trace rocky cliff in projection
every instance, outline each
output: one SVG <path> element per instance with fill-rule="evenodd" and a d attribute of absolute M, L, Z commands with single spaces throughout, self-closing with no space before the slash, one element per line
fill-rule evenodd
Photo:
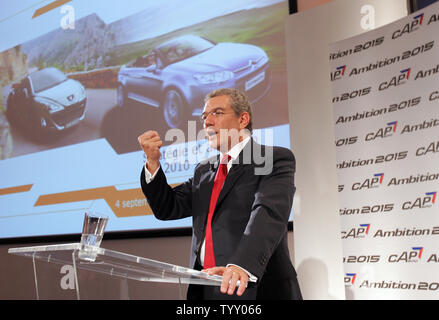
<path fill-rule="evenodd" d="M 29 56 L 29 65 L 34 66 L 40 69 L 49 66 L 54 66 L 66 72 L 71 71 L 85 71 L 103 67 L 105 66 L 106 54 L 114 45 L 114 34 L 108 26 L 94 13 L 81 19 L 75 21 L 75 28 L 66 30 L 59 28 L 23 44 L 23 51 Z"/>
<path fill-rule="evenodd" d="M 28 72 L 27 57 L 22 51 L 20 45 L 0 53 L 0 88 L 1 86 L 0 95 L 0 160 L 8 158 L 12 156 L 13 148 L 13 142 L 9 124 L 5 115 L 7 94 L 4 93 L 4 87 L 25 75 Z"/>
<path fill-rule="evenodd" d="M 28 72 L 27 55 L 23 53 L 22 49 L 20 45 L 0 53 L 0 85 L 3 87 L 9 83 L 18 79 L 25 75 Z"/>

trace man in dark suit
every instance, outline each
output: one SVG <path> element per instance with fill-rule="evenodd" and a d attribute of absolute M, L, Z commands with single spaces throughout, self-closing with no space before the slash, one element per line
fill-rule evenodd
<path fill-rule="evenodd" d="M 190 263 L 190 267 L 196 269 L 223 276 L 221 287 L 201 286 L 190 285 L 188 289 L 188 299 L 216 299 L 233 298 L 256 299 L 302 299 L 295 271 L 290 259 L 287 242 L 287 226 L 295 189 L 294 183 L 295 160 L 291 150 L 279 147 L 269 147 L 258 144 L 251 138 L 252 122 L 252 112 L 250 104 L 244 94 L 235 89 L 219 89 L 207 95 L 202 116 L 205 131 L 210 147 L 220 150 L 220 156 L 211 158 L 201 162 L 196 166 L 193 177 L 186 182 L 174 188 L 170 187 L 160 166 L 160 149 L 162 142 L 156 131 L 148 131 L 137 138 L 147 157 L 147 162 L 141 173 L 141 187 L 156 217 L 163 220 L 179 219 L 192 216 L 193 222 L 193 232 Z M 249 278 L 257 281 L 255 283 L 249 282 Z"/>

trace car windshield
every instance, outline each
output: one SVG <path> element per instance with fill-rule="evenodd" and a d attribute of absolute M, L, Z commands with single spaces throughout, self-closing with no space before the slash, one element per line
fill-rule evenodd
<path fill-rule="evenodd" d="M 43 91 L 49 88 L 53 87 L 62 82 L 67 80 L 67 76 L 56 68 L 46 68 L 41 70 L 40 70 L 29 75 L 30 80 L 31 80 L 34 91 L 36 93 Z"/>
<path fill-rule="evenodd" d="M 183 60 L 198 54 L 211 48 L 214 46 L 214 43 L 202 38 L 195 36 L 191 35 L 187 35 L 172 40 L 163 44 L 157 48 L 160 53 L 164 56 L 166 60 L 166 64 L 171 64 L 181 60 Z"/>

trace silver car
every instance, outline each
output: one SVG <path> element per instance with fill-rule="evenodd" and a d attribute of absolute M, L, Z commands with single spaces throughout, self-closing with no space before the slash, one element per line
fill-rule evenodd
<path fill-rule="evenodd" d="M 67 78 L 66 74 L 55 68 L 46 68 L 41 70 L 31 73 L 19 82 L 13 85 L 7 100 L 7 116 L 11 122 L 27 126 L 40 131 L 61 131 L 76 125 L 85 118 L 86 96 L 85 89 L 81 83 L 75 80 Z"/>

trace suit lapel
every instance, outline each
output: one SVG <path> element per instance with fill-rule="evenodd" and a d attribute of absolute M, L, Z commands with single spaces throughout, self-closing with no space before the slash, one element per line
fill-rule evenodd
<path fill-rule="evenodd" d="M 246 166 L 241 164 L 237 165 L 233 165 L 229 172 L 226 179 L 219 196 L 218 199 L 216 206 L 218 206 L 227 195 L 233 188 L 240 177 L 246 172 L 245 167 Z"/>
<path fill-rule="evenodd" d="M 216 207 L 220 204 L 227 195 L 233 188 L 239 179 L 245 172 L 249 172 L 249 169 L 252 169 L 251 161 L 250 161 L 244 157 L 251 154 L 252 147 L 253 143 L 253 139 L 251 139 L 240 153 L 237 159 L 233 160 L 233 164 L 226 178 L 225 182 L 221 191 L 217 202 Z"/>
<path fill-rule="evenodd" d="M 254 171 L 254 161 L 252 152 L 253 148 L 258 147 L 258 144 L 251 139 L 243 149 L 237 159 L 233 160 L 232 166 L 227 176 L 224 184 L 217 200 L 216 207 L 221 203 L 236 184 L 241 176 L 246 173 L 248 174 Z M 204 212 L 205 209 L 206 215 L 206 220 L 213 186 L 213 184 L 217 169 L 219 165 L 219 155 L 218 155 L 215 163 L 210 165 L 210 168 L 204 173 L 200 183 L 200 198 L 205 200 L 202 206 Z"/>
<path fill-rule="evenodd" d="M 206 171 L 201 178 L 200 183 L 199 189 L 200 191 L 200 200 L 201 198 L 203 202 L 202 204 L 202 208 L 206 213 L 206 219 L 209 206 L 214 180 L 216 174 L 216 170 L 219 164 L 219 157 L 218 155 L 216 162 L 212 164 L 209 164 L 209 169 L 206 170 Z"/>

